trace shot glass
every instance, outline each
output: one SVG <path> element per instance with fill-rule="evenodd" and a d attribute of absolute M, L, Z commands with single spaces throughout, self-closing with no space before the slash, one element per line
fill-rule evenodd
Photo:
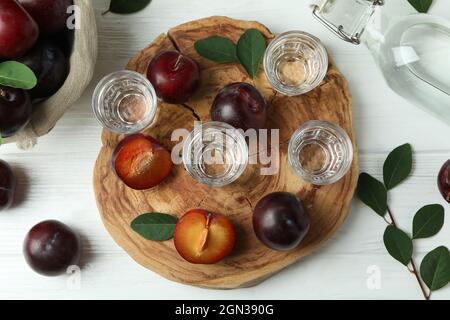
<path fill-rule="evenodd" d="M 315 185 L 325 185 L 332 184 L 340 180 L 350 169 L 353 159 L 353 146 L 350 138 L 346 132 L 340 127 L 330 122 L 322 121 L 309 121 L 300 127 L 293 135 L 290 142 L 288 151 L 289 163 L 296 172 L 302 179 Z"/>
<path fill-rule="evenodd" d="M 139 73 L 127 70 L 123 70 L 108 75 L 101 80 L 95 89 L 92 100 L 93 111 L 96 117 L 102 126 L 114 132 L 122 134 L 131 134 L 141 131 L 151 124 L 155 117 L 157 109 L 157 95 L 150 81 Z"/>
<path fill-rule="evenodd" d="M 183 162 L 186 170 L 193 178 L 203 184 L 214 187 L 222 187 L 230 184 L 235 181 L 242 175 L 248 164 L 248 149 L 246 141 L 243 134 L 232 126 L 222 122 L 207 122 L 196 126 L 186 139 L 183 146 Z"/>
<path fill-rule="evenodd" d="M 292 31 L 281 34 L 270 43 L 265 53 L 264 60 L 264 69 L 268 81 L 274 89 L 283 94 L 289 96 L 297 96 L 308 92 L 317 87 L 326 76 L 328 68 L 328 55 L 326 50 L 321 41 L 309 33 L 298 31 Z"/>

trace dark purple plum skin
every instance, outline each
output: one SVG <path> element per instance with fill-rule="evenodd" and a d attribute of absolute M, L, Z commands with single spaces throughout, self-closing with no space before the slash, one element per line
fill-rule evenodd
<path fill-rule="evenodd" d="M 25 259 L 31 268 L 38 273 L 45 276 L 56 276 L 65 273 L 68 267 L 79 263 L 81 251 L 81 246 L 79 238 L 69 227 L 62 223 L 54 220 L 48 220 L 40 223 L 33 227 L 28 233 L 24 241 L 23 250 Z"/>
<path fill-rule="evenodd" d="M 265 99 L 255 87 L 247 83 L 233 83 L 225 87 L 219 92 L 214 101 L 211 110 L 211 120 L 216 121 L 225 122 L 238 129 L 242 129 L 245 131 L 249 129 L 262 129 L 265 127 L 267 116 L 267 104 Z"/>
<path fill-rule="evenodd" d="M 19 0 L 20 3 L 30 15 L 31 15 L 38 25 L 42 35 L 46 36 L 54 34 L 67 29 L 66 22 L 69 16 L 67 8 L 73 4 L 73 0 Z"/>
<path fill-rule="evenodd" d="M 14 200 L 15 193 L 17 182 L 15 175 L 8 163 L 0 159 L 0 211 L 7 210 L 12 204 Z"/>
<path fill-rule="evenodd" d="M 61 49 L 57 45 L 48 41 L 38 42 L 38 43 L 32 50 L 18 60 L 20 62 L 24 63 L 33 70 L 38 79 L 38 83 L 30 92 L 31 97 L 34 99 L 48 98 L 57 92 L 63 86 L 68 74 L 68 61 Z"/>
<path fill-rule="evenodd" d="M 295 249 L 301 242 L 308 233 L 310 226 L 310 219 L 307 211 L 300 200 L 293 194 L 286 192 L 276 192 L 267 195 L 261 199 L 255 207 L 253 218 L 253 226 L 256 235 L 261 242 L 273 250 L 282 251 L 289 251 Z"/>
<path fill-rule="evenodd" d="M 450 158 L 443 166 L 440 171 L 438 177 L 438 186 L 441 193 L 445 200 L 450 203 Z"/>
<path fill-rule="evenodd" d="M 24 90 L 0 85 L 0 131 L 3 138 L 9 137 L 15 134 L 26 126 L 30 121 L 32 113 L 32 103 L 29 94 Z"/>

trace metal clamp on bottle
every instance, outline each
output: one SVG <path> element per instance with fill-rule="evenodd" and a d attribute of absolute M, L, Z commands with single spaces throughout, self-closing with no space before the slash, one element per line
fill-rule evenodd
<path fill-rule="evenodd" d="M 349 42 L 358 46 L 361 42 L 361 36 L 364 29 L 360 32 L 353 34 L 346 32 L 343 25 L 337 25 L 331 22 L 325 18 L 321 14 L 323 10 L 330 2 L 333 2 L 337 0 L 326 0 L 320 5 L 313 5 L 313 16 L 317 19 L 330 30 L 340 38 L 345 41 Z M 384 0 L 366 0 L 367 2 L 371 2 L 373 7 L 380 6 L 384 5 Z"/>

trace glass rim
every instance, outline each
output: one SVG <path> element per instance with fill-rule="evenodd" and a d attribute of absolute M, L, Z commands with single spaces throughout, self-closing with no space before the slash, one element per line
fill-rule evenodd
<path fill-rule="evenodd" d="M 207 122 L 201 123 L 201 130 L 194 128 L 186 138 L 183 144 L 182 154 L 183 164 L 184 167 L 191 177 L 200 183 L 213 187 L 223 187 L 236 181 L 243 173 L 247 167 L 249 162 L 249 153 L 247 143 L 244 136 L 240 130 L 224 122 L 216 121 L 209 121 Z M 207 129 L 216 129 L 222 132 L 228 137 L 228 133 L 232 132 L 232 138 L 238 145 L 240 150 L 243 154 L 242 155 L 243 162 L 238 162 L 239 168 L 235 174 L 225 179 L 220 180 L 213 178 L 203 177 L 197 178 L 197 175 L 193 169 L 194 165 L 191 162 L 191 151 L 199 133 L 201 134 Z"/>
<path fill-rule="evenodd" d="M 298 30 L 292 30 L 280 34 L 272 40 L 266 49 L 263 60 L 264 71 L 269 84 L 278 92 L 287 96 L 298 96 L 309 92 L 315 89 L 324 79 L 328 71 L 329 58 L 327 50 L 319 38 L 307 32 Z M 280 42 L 287 39 L 302 39 L 308 41 L 314 45 L 314 49 L 316 49 L 323 65 L 326 67 L 321 68 L 316 79 L 312 84 L 307 86 L 303 84 L 298 87 L 281 85 L 269 72 L 269 66 L 271 63 L 272 52 Z"/>
<path fill-rule="evenodd" d="M 347 174 L 351 167 L 355 153 L 352 140 L 347 132 L 341 127 L 335 123 L 329 121 L 319 120 L 312 120 L 306 122 L 295 131 L 290 140 L 288 148 L 288 160 L 291 167 L 292 167 L 299 177 L 312 184 L 321 186 L 333 184 L 339 181 Z M 326 129 L 331 129 L 333 134 L 342 140 L 348 152 L 347 160 L 343 162 L 342 166 L 336 174 L 322 182 L 311 179 L 310 175 L 305 173 L 300 167 L 298 158 L 293 152 L 296 143 L 301 137 L 302 133 L 309 129 L 317 128 L 319 127 Z"/>
<path fill-rule="evenodd" d="M 133 134 L 141 131 L 152 123 L 156 116 L 158 104 L 158 98 L 155 90 L 152 84 L 146 77 L 139 73 L 131 70 L 120 70 L 108 74 L 101 79 L 97 84 L 92 95 L 91 104 L 97 122 L 103 127 L 113 132 L 121 134 Z M 146 116 L 134 125 L 135 129 L 131 131 L 128 129 L 119 129 L 116 127 L 111 126 L 107 123 L 101 120 L 102 117 L 99 110 L 101 103 L 101 99 L 106 88 L 109 88 L 111 84 L 119 79 L 127 77 L 131 77 L 142 82 L 149 91 L 152 104 L 151 108 L 147 108 Z"/>

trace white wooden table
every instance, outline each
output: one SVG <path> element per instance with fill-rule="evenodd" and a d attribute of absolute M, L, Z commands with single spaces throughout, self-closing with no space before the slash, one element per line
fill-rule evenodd
<path fill-rule="evenodd" d="M 107 6 L 107 0 L 96 0 L 95 5 L 98 16 L 100 54 L 94 81 L 79 102 L 68 112 L 49 135 L 39 140 L 39 144 L 32 151 L 24 152 L 11 145 L 0 147 L 0 158 L 10 162 L 17 172 L 19 182 L 17 203 L 13 209 L 0 213 L 0 298 L 79 299 L 101 298 L 180 299 L 327 299 L 422 299 L 421 293 L 414 277 L 400 264 L 388 256 L 381 239 L 386 223 L 358 200 L 354 201 L 349 217 L 343 226 L 322 250 L 283 271 L 257 287 L 230 291 L 213 291 L 184 286 L 166 280 L 135 263 L 111 238 L 104 228 L 97 211 L 91 184 L 93 165 L 100 147 L 100 128 L 93 116 L 90 101 L 94 84 L 103 76 L 124 66 L 127 60 L 161 33 L 176 25 L 186 21 L 217 14 L 238 18 L 261 21 L 277 33 L 293 29 L 300 29 L 316 34 L 327 46 L 336 63 L 349 80 L 354 100 L 354 117 L 361 157 L 361 169 L 381 178 L 382 164 L 388 152 L 398 145 L 409 142 L 414 146 L 415 162 L 413 176 L 390 194 L 389 201 L 401 227 L 409 232 L 413 215 L 423 204 L 442 203 L 450 215 L 450 206 L 444 202 L 437 189 L 436 180 L 438 169 L 450 156 L 450 128 L 406 102 L 395 94 L 386 86 L 369 53 L 363 46 L 357 47 L 339 40 L 312 18 L 309 1 L 287 0 L 233 0 L 221 1 L 199 0 L 156 0 L 144 11 L 133 16 L 99 15 Z M 27 231 L 35 224 L 46 219 L 57 219 L 70 225 L 82 235 L 84 255 L 80 278 L 69 276 L 50 278 L 41 277 L 30 270 L 22 257 L 22 241 Z M 415 257 L 418 262 L 430 250 L 441 244 L 450 246 L 450 220 L 439 235 L 416 243 Z M 381 288 L 373 288 L 366 285 L 372 265 L 381 272 Z M 450 10 L 445 0 L 437 0 L 431 13 L 450 18 Z M 435 299 L 450 298 L 450 286 L 434 294 Z"/>

